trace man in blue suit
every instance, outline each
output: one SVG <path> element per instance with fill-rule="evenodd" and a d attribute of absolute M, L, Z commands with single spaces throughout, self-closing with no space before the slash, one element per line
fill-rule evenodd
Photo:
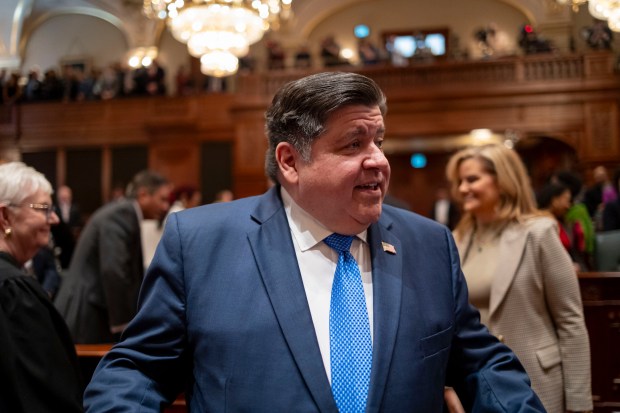
<path fill-rule="evenodd" d="M 441 412 L 444 406 L 444 385 L 453 386 L 468 412 L 545 412 L 516 356 L 480 325 L 477 311 L 470 305 L 454 242 L 447 228 L 410 212 L 381 204 L 389 183 L 390 167 L 381 149 L 384 136 L 385 97 L 374 81 L 358 74 L 333 72 L 313 75 L 285 85 L 274 98 L 266 116 L 269 145 L 266 163 L 267 173 L 277 184 L 264 195 L 187 210 L 170 216 L 164 234 L 142 287 L 138 314 L 123 333 L 123 340 L 103 358 L 84 396 L 87 412 L 157 412 L 185 389 L 190 412 Z M 357 281 L 356 300 L 349 313 L 334 309 L 336 281 L 344 272 Z M 353 243 L 338 253 L 327 241 L 334 232 Z M 342 340 L 341 330 L 349 330 L 354 312 L 356 319 L 352 337 L 364 330 L 359 339 Z"/>

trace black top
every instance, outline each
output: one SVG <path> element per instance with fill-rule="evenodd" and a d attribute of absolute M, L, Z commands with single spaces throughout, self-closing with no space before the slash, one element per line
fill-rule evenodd
<path fill-rule="evenodd" d="M 82 412 L 82 386 L 78 362 L 74 346 L 64 321 L 36 280 L 23 274 L 14 258 L 5 252 L 0 252 L 0 412 L 23 413 L 40 412 Z"/>
<path fill-rule="evenodd" d="M 604 209 L 603 216 L 603 230 L 605 231 L 616 230 L 620 229 L 620 197 L 613 201 L 606 204 Z"/>

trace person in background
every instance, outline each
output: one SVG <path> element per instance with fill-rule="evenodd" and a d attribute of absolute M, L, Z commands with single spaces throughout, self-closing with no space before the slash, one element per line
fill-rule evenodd
<path fill-rule="evenodd" d="M 199 206 L 202 201 L 202 193 L 194 186 L 188 185 L 176 187 L 172 192 L 171 201 L 171 206 L 168 215 L 172 213 Z M 232 199 L 232 192 L 231 194 L 231 201 Z"/>
<path fill-rule="evenodd" d="M 119 182 L 117 182 L 111 189 L 108 202 L 113 202 L 126 199 L 125 198 L 125 191 L 126 185 L 123 184 Z"/>
<path fill-rule="evenodd" d="M 144 268 L 148 268 L 153 258 L 154 254 L 163 232 L 163 227 L 167 218 L 170 214 L 200 205 L 202 198 L 202 194 L 196 187 L 189 185 L 180 186 L 171 192 L 170 201 L 170 207 L 166 215 L 160 219 L 145 219 L 140 222 L 141 230 L 142 244 L 144 263 Z"/>
<path fill-rule="evenodd" d="M 61 316 L 35 278 L 24 274 L 23 267 L 40 249 L 47 246 L 50 238 L 50 227 L 59 221 L 52 207 L 52 187 L 42 174 L 20 162 L 10 162 L 0 166 L 0 411 L 9 413 L 54 413 L 58 412 L 77 413 L 82 411 L 82 386 L 77 356 L 68 330 Z"/>
<path fill-rule="evenodd" d="M 53 301 L 60 287 L 61 279 L 60 273 L 61 267 L 54 251 L 54 246 L 51 238 L 49 245 L 41 248 L 39 250 L 32 259 L 28 261 L 25 265 L 26 270 L 38 280 L 43 289 Z"/>
<path fill-rule="evenodd" d="M 312 67 L 312 57 L 309 46 L 305 43 L 300 45 L 295 54 L 294 63 L 294 67 L 298 69 L 308 69 Z"/>
<path fill-rule="evenodd" d="M 458 222 L 460 215 L 459 206 L 450 199 L 450 194 L 447 188 L 438 188 L 436 192 L 436 200 L 429 216 L 436 221 L 446 226 L 452 230 Z"/>
<path fill-rule="evenodd" d="M 616 191 L 609 177 L 606 167 L 599 165 L 593 169 L 593 174 L 594 184 L 585 191 L 583 201 L 587 208 L 594 223 L 596 230 L 602 230 L 602 215 L 605 204 L 614 200 L 617 196 Z"/>
<path fill-rule="evenodd" d="M 367 38 L 363 38 L 358 40 L 358 54 L 360 62 L 364 65 L 374 65 L 380 63 L 382 58 L 380 50 Z"/>
<path fill-rule="evenodd" d="M 355 73 L 331 72 L 312 75 L 286 84 L 277 92 L 265 116 L 269 145 L 266 160 L 267 174 L 276 184 L 263 195 L 189 209 L 171 215 L 142 287 L 139 310 L 117 345 L 102 359 L 85 393 L 86 411 L 158 412 L 184 388 L 191 412 L 221 411 L 284 412 L 441 412 L 444 404 L 444 384 L 449 383 L 459 390 L 465 408 L 472 411 L 527 413 L 544 411 L 515 355 L 479 324 L 477 311 L 467 303 L 467 289 L 458 262 L 458 254 L 448 229 L 428 219 L 382 203 L 390 179 L 390 166 L 382 150 L 384 135 L 385 96 L 373 80 Z"/>
<path fill-rule="evenodd" d="M 77 239 L 79 236 L 82 226 L 82 220 L 79 208 L 73 201 L 72 189 L 65 185 L 61 185 L 57 190 L 56 196 L 55 213 L 59 216 L 60 220 L 59 224 L 52 228 L 55 247 L 60 248 L 59 258 L 61 267 L 65 269 L 69 267 Z"/>
<path fill-rule="evenodd" d="M 348 62 L 341 58 L 340 53 L 341 53 L 341 49 L 340 45 L 336 42 L 335 36 L 330 34 L 322 40 L 321 44 L 321 48 L 320 55 L 322 59 L 324 67 L 330 67 L 339 66 L 348 63 Z"/>
<path fill-rule="evenodd" d="M 128 187 L 126 199 L 106 204 L 95 212 L 84 229 L 78 241 L 70 267 L 62 283 L 55 303 L 68 325 L 75 343 L 108 343 L 118 341 L 120 334 L 135 314 L 139 290 L 144 274 L 140 227 L 140 220 L 145 219 L 159 219 L 167 212 L 169 205 L 170 186 L 165 178 L 151 171 L 143 171 L 135 175 Z"/>
<path fill-rule="evenodd" d="M 613 201 L 608 202 L 604 207 L 602 220 L 603 222 L 603 231 L 620 230 L 620 197 L 616 197 Z M 613 178 L 613 184 L 615 187 L 617 192 L 620 193 L 620 167 L 615 172 Z"/>
<path fill-rule="evenodd" d="M 530 376 L 533 388 L 541 399 L 548 413 L 592 411 L 590 350 L 577 277 L 570 257 L 560 241 L 556 220 L 536 208 L 530 181 L 524 166 L 516 152 L 500 144 L 491 144 L 463 149 L 452 156 L 445 171 L 452 185 L 453 196 L 462 203 L 463 215 L 454 233 L 470 295 L 471 302 L 480 310 L 482 322 L 514 351 Z"/>
<path fill-rule="evenodd" d="M 567 213 L 571 206 L 571 192 L 569 188 L 560 183 L 548 183 L 538 192 L 536 197 L 538 208 L 549 211 L 555 218 L 558 224 L 560 240 L 572 259 L 576 272 L 583 271 L 587 269 L 585 254 L 585 241 L 584 232 L 578 220 L 569 225 L 565 219 Z"/>
<path fill-rule="evenodd" d="M 394 195 L 389 191 L 385 194 L 383 201 L 384 204 L 411 211 L 411 205 L 406 201 Z"/>
<path fill-rule="evenodd" d="M 227 189 L 224 189 L 217 192 L 215 198 L 214 202 L 216 203 L 225 202 L 229 202 L 233 200 L 234 199 L 234 195 L 232 191 Z"/>
<path fill-rule="evenodd" d="M 550 180 L 551 182 L 560 183 L 567 186 L 570 190 L 571 194 L 571 206 L 565 215 L 564 219 L 567 225 L 571 226 L 578 222 L 583 231 L 585 244 L 585 250 L 586 266 L 585 270 L 591 270 L 593 267 L 593 260 L 595 244 L 595 231 L 593 223 L 587 208 L 583 202 L 583 192 L 582 194 L 583 184 L 582 179 L 575 172 L 567 170 L 564 170 L 554 173 Z"/>

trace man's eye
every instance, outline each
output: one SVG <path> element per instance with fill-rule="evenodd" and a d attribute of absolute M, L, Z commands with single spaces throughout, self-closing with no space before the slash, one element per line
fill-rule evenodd
<path fill-rule="evenodd" d="M 375 142 L 375 143 L 378 148 L 383 148 L 383 144 L 384 142 L 383 140 L 379 140 Z"/>
<path fill-rule="evenodd" d="M 352 148 L 359 148 L 361 146 L 360 141 L 354 141 L 352 142 L 351 142 L 349 146 Z"/>

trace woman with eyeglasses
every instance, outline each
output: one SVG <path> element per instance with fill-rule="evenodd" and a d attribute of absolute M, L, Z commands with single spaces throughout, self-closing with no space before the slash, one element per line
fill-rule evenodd
<path fill-rule="evenodd" d="M 20 413 L 25 412 L 82 412 L 80 369 L 71 337 L 63 319 L 35 278 L 25 274 L 22 267 L 42 247 L 48 245 L 51 225 L 58 224 L 59 218 L 53 211 L 51 196 L 52 187 L 42 174 L 20 162 L 12 162 L 0 165 L 0 412 Z"/>

